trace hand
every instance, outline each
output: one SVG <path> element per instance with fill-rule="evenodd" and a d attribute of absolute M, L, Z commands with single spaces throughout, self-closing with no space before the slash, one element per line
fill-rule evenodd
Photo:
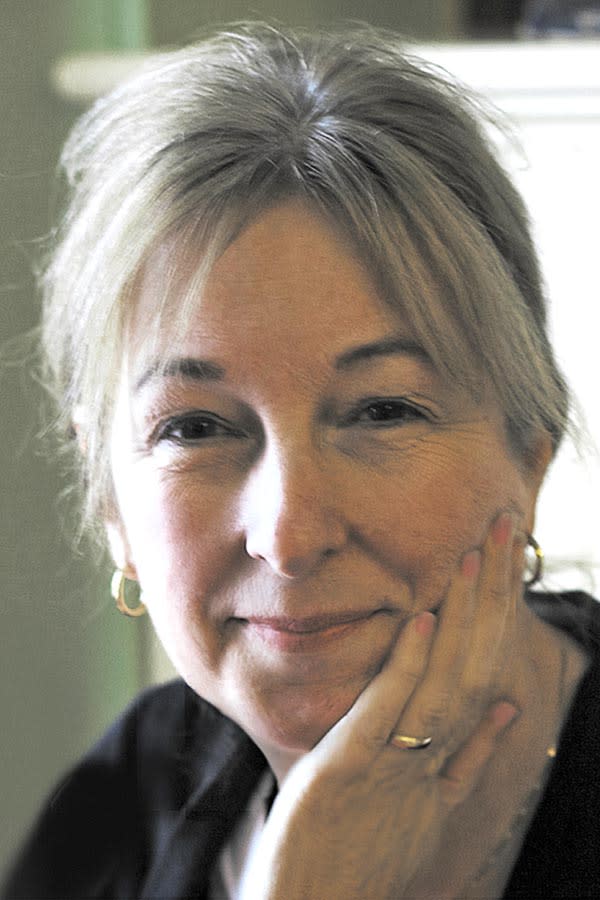
<path fill-rule="evenodd" d="M 454 812 L 468 804 L 504 732 L 517 713 L 517 707 L 494 692 L 504 646 L 511 641 L 520 579 L 515 578 L 515 525 L 511 516 L 503 513 L 493 525 L 483 547 L 466 555 L 450 586 L 438 620 L 429 611 L 410 620 L 403 629 L 387 663 L 357 699 L 350 711 L 290 772 L 269 816 L 242 897 L 254 900 L 323 900 L 359 900 L 427 896 L 427 872 L 436 872 L 435 859 L 452 828 Z M 427 750 L 402 750 L 390 743 L 390 736 L 396 733 L 433 737 Z M 472 860 L 473 875 L 482 860 Z"/>

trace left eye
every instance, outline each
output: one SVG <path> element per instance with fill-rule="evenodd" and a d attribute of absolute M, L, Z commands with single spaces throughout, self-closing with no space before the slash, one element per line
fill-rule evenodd
<path fill-rule="evenodd" d="M 370 400 L 350 415 L 350 424 L 363 423 L 369 425 L 386 424 L 391 426 L 417 420 L 422 420 L 427 418 L 425 411 L 413 404 L 403 400 L 386 400 Z"/>

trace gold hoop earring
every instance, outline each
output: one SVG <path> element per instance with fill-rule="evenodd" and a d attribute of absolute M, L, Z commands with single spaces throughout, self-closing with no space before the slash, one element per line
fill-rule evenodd
<path fill-rule="evenodd" d="M 543 572 L 544 554 L 539 544 L 531 534 L 527 534 L 527 543 L 529 547 L 531 547 L 535 554 L 533 570 L 531 576 L 525 580 L 525 586 L 530 587 L 537 583 L 542 578 Z"/>
<path fill-rule="evenodd" d="M 137 606 L 133 607 L 128 606 L 125 598 L 126 582 L 131 579 L 127 578 L 123 570 L 116 568 L 111 580 L 111 594 L 115 602 L 117 609 L 123 614 L 129 617 L 139 617 L 145 614 L 147 610 L 146 606 L 141 601 Z"/>

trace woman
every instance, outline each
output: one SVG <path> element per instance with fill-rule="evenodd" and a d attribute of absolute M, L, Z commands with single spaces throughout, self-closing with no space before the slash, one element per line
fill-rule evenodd
<path fill-rule="evenodd" d="M 592 648 L 598 620 L 593 600 L 582 595 L 525 594 L 524 580 L 538 580 L 541 552 L 533 537 L 537 494 L 568 421 L 568 394 L 548 344 L 540 279 L 522 204 L 489 150 L 465 98 L 445 81 L 406 57 L 395 37 L 365 30 L 310 35 L 250 24 L 167 56 L 86 114 L 64 151 L 73 196 L 46 278 L 45 348 L 67 428 L 75 428 L 85 478 L 85 522 L 102 522 L 117 569 L 113 588 L 120 609 L 131 612 L 125 584 L 136 581 L 154 625 L 182 680 L 144 694 L 64 782 L 47 807 L 5 890 L 10 897 L 422 898 L 595 896 L 598 889 L 598 793 L 592 767 L 597 750 L 598 668 Z M 533 548 L 536 572 L 526 574 L 526 547 Z"/>

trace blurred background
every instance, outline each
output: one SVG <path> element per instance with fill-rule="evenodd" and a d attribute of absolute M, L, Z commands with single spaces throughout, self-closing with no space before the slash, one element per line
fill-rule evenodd
<path fill-rule="evenodd" d="M 77 515 L 58 464 L 39 437 L 44 393 L 31 377 L 22 336 L 34 327 L 40 313 L 33 274 L 41 239 L 48 233 L 57 211 L 55 168 L 62 143 L 72 123 L 92 97 L 135 66 L 137 53 L 185 43 L 204 25 L 246 18 L 265 18 L 289 24 L 313 25 L 356 18 L 398 30 L 422 43 L 424 53 L 488 95 L 514 121 L 522 137 L 521 149 L 500 138 L 501 150 L 528 199 L 543 252 L 559 352 L 572 379 L 596 439 L 600 442 L 598 350 L 597 222 L 600 197 L 597 161 L 600 157 L 600 12 L 597 3 L 519 2 L 515 0 L 380 0 L 369 6 L 359 0 L 177 0 L 0 0 L 0 400 L 1 489 L 0 702 L 2 740 L 0 866 L 10 856 L 56 777 L 83 752 L 141 686 L 168 675 L 168 668 L 155 645 L 146 620 L 126 620 L 115 612 L 109 593 L 110 569 L 84 552 L 73 553 L 71 526 Z M 598 564 L 598 464 L 592 450 L 584 461 L 568 446 L 543 502 L 539 537 L 549 550 L 558 583 L 593 588 Z"/>

